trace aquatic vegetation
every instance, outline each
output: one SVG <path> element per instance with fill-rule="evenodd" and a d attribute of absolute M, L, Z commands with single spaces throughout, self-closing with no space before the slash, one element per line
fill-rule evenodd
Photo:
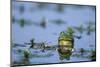
<path fill-rule="evenodd" d="M 34 39 L 32 39 L 30 41 L 31 43 L 29 44 L 31 44 L 30 48 L 34 48 L 35 43 L 34 45 Z"/>
<path fill-rule="evenodd" d="M 14 66 L 19 65 L 24 65 L 29 64 L 29 60 L 31 55 L 29 51 L 28 50 L 18 49 L 17 52 L 18 57 L 19 57 L 17 61 L 15 60 L 12 62 Z"/>
<path fill-rule="evenodd" d="M 43 49 L 44 52 L 45 47 L 45 43 L 44 42 L 38 43 L 37 44 L 34 40 L 36 39 L 31 39 L 29 44 L 28 42 L 29 45 L 30 43 L 30 48 Z M 26 44 L 27 44 L 27 43 L 26 42 Z"/>
<path fill-rule="evenodd" d="M 24 50 L 23 53 L 23 58 L 22 63 L 25 64 L 29 64 L 29 60 L 31 56 L 31 54 L 29 50 Z"/>
<path fill-rule="evenodd" d="M 44 29 L 48 26 L 47 25 L 46 18 L 44 16 L 39 23 L 35 22 L 33 22 L 33 25 L 38 26 Z"/>
<path fill-rule="evenodd" d="M 77 54 L 73 54 L 70 56 L 74 57 L 78 57 L 79 59 L 81 56 L 82 55 L 75 53 Z"/>
<path fill-rule="evenodd" d="M 13 47 L 25 47 L 27 46 L 23 44 L 13 43 L 13 45 L 12 43 Z"/>
<path fill-rule="evenodd" d="M 67 36 L 71 37 L 72 39 L 75 32 L 73 28 L 72 27 L 68 27 L 66 32 Z"/>
<path fill-rule="evenodd" d="M 38 54 L 32 54 L 32 56 L 30 57 L 34 58 L 38 57 L 39 58 L 44 58 L 53 56 L 55 54 L 49 53 L 45 54 L 40 54 L 42 55 Z"/>
<path fill-rule="evenodd" d="M 67 31 L 63 31 L 60 33 L 60 37 L 65 37 L 68 38 L 66 37 L 73 38 L 74 36 L 75 30 L 74 32 L 73 28 L 69 27 L 68 26 Z"/>
<path fill-rule="evenodd" d="M 91 51 L 91 57 L 90 55 L 91 61 L 96 61 L 96 51 L 94 50 Z"/>
<path fill-rule="evenodd" d="M 19 19 L 17 23 L 22 27 L 24 27 L 26 25 L 32 25 L 32 22 L 29 20 L 27 20 L 23 18 L 22 18 L 20 19 Z"/>
<path fill-rule="evenodd" d="M 82 24 L 76 27 L 72 27 L 79 32 L 81 35 L 85 30 Z"/>
<path fill-rule="evenodd" d="M 64 10 L 64 6 L 60 4 L 58 4 L 56 10 L 59 12 L 63 12 Z"/>
<path fill-rule="evenodd" d="M 19 46 L 19 44 L 13 43 L 12 42 L 13 47 L 15 47 Z"/>
<path fill-rule="evenodd" d="M 66 22 L 60 19 L 56 19 L 58 20 L 53 20 L 52 22 L 57 25 L 61 25 L 66 23 Z"/>
<path fill-rule="evenodd" d="M 24 13 L 25 9 L 25 6 L 23 4 L 19 6 L 19 11 L 21 14 Z"/>
<path fill-rule="evenodd" d="M 92 44 L 88 45 L 91 47 L 96 47 Z"/>
<path fill-rule="evenodd" d="M 95 30 L 95 26 L 94 22 L 90 21 L 87 23 L 87 29 L 86 27 L 87 35 L 90 35 L 92 31 L 93 33 Z"/>
<path fill-rule="evenodd" d="M 22 27 L 26 26 L 31 25 L 39 26 L 43 28 L 46 28 L 47 23 L 45 18 L 44 18 L 38 23 L 36 23 L 30 20 L 27 20 L 23 18 L 19 19 L 19 20 L 14 18 L 13 16 L 12 20 L 13 24 L 15 21 L 17 23 Z"/>
<path fill-rule="evenodd" d="M 55 50 L 59 47 L 54 46 L 45 46 L 45 50 Z"/>
<path fill-rule="evenodd" d="M 82 34 L 84 32 L 88 33 L 86 34 L 89 35 L 93 32 L 95 32 L 95 26 L 94 22 L 90 21 L 86 23 L 86 28 L 84 25 L 84 28 L 82 24 L 78 27 L 73 27 L 75 30 Z"/>
<path fill-rule="evenodd" d="M 45 18 L 43 18 L 40 23 L 40 25 L 42 28 L 46 28 L 46 25 L 47 23 Z"/>
<path fill-rule="evenodd" d="M 65 37 L 66 33 L 63 31 L 61 32 L 60 33 L 60 37 Z"/>
<path fill-rule="evenodd" d="M 20 19 L 19 22 L 21 27 L 24 27 L 26 21 L 24 19 Z"/>
<path fill-rule="evenodd" d="M 25 50 L 23 53 L 24 54 L 24 58 L 28 58 L 27 59 L 30 57 L 30 53 L 29 52 Z"/>
<path fill-rule="evenodd" d="M 80 39 L 83 37 L 81 36 L 82 35 L 78 36 L 74 35 L 75 38 Z"/>
<path fill-rule="evenodd" d="M 22 50 L 20 49 L 16 50 L 19 52 L 17 53 L 22 53 Z"/>
<path fill-rule="evenodd" d="M 81 48 L 77 49 L 73 54 L 72 52 L 72 57 L 85 58 L 89 59 L 89 61 L 91 56 L 90 53 L 91 55 L 91 50 L 89 50 L 84 48 Z"/>
<path fill-rule="evenodd" d="M 82 57 L 85 52 L 86 52 L 84 48 L 80 48 L 80 51 L 79 52 L 81 53 Z"/>

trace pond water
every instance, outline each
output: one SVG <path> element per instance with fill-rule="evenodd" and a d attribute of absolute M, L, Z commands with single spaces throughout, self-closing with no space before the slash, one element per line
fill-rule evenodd
<path fill-rule="evenodd" d="M 48 4 L 41 3 L 23 2 L 13 1 L 12 4 L 12 20 L 14 20 L 10 23 L 12 23 L 12 63 L 16 65 L 16 64 L 20 65 L 25 64 L 38 64 L 53 63 L 72 62 L 87 61 L 91 61 L 91 58 L 90 58 L 93 51 L 95 51 L 95 31 L 91 31 L 91 26 L 87 27 L 90 24 L 87 22 L 92 22 L 93 26 L 92 27 L 95 28 L 95 10 L 95 6 L 91 6 L 73 5 L 64 5 L 60 6 L 57 4 L 52 4 L 48 3 Z M 58 51 L 59 47 L 57 47 L 58 45 L 58 39 L 60 35 L 60 32 L 65 31 L 66 31 L 68 27 L 71 27 L 76 30 L 74 35 L 81 36 L 81 38 L 77 39 L 78 38 L 74 38 L 74 47 L 72 52 L 71 55 L 69 55 L 65 53 L 61 53 Z M 44 49 L 43 51 L 43 48 L 30 48 L 30 40 L 33 39 L 34 39 L 35 43 L 45 43 L 45 45 L 51 46 L 57 46 L 53 49 Z M 79 27 L 80 27 L 79 30 L 82 26 L 80 25 L 83 25 L 84 30 L 80 30 L 83 32 L 81 32 L 74 28 Z M 26 55 L 28 52 L 28 56 L 26 56 Z M 80 50 L 83 49 L 83 51 Z M 87 29 L 89 28 L 89 30 Z M 26 54 L 25 53 L 26 50 Z M 26 57 L 25 59 L 25 55 Z"/>

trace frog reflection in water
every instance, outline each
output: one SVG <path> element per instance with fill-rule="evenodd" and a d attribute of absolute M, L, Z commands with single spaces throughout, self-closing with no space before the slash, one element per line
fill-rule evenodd
<path fill-rule="evenodd" d="M 71 52 L 72 51 L 62 52 L 61 49 L 58 49 L 59 57 L 60 60 L 65 60 L 63 59 L 70 60 Z"/>
<path fill-rule="evenodd" d="M 60 58 L 59 56 L 60 60 L 65 60 L 63 59 L 70 60 L 70 57 L 72 53 L 72 50 L 74 46 L 74 39 L 73 34 L 74 32 L 72 28 L 68 28 L 67 32 L 62 32 L 60 33 L 60 37 L 58 38 L 58 42 L 59 46 L 58 51 Z"/>

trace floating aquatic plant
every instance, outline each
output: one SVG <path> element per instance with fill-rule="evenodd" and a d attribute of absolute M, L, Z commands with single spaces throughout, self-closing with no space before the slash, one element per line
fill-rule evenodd
<path fill-rule="evenodd" d="M 66 23 L 66 22 L 60 19 L 56 19 L 58 20 L 53 20 L 52 22 L 57 25 L 61 25 Z"/>
<path fill-rule="evenodd" d="M 20 13 L 24 13 L 25 9 L 25 7 L 22 3 L 19 7 L 19 11 Z"/>
<path fill-rule="evenodd" d="M 81 54 L 82 56 L 85 52 L 85 49 L 84 48 L 80 48 L 80 51 L 79 51 Z"/>
<path fill-rule="evenodd" d="M 91 57 L 90 55 L 91 61 L 96 61 L 96 51 L 94 50 L 91 51 Z"/>
<path fill-rule="evenodd" d="M 30 55 L 29 51 L 25 50 L 24 49 L 23 54 L 24 58 L 28 59 L 30 56 Z"/>
<path fill-rule="evenodd" d="M 32 54 L 32 56 L 30 57 L 35 58 L 35 57 L 42 58 L 40 57 L 44 58 L 53 56 L 55 54 L 49 53 L 45 54 L 47 53 L 43 54 L 39 55 L 41 54 Z"/>
<path fill-rule="evenodd" d="M 20 18 L 22 19 L 19 19 L 17 23 L 22 27 L 24 27 L 26 25 L 32 25 L 32 22 L 29 20 L 25 20 L 24 18 Z"/>
<path fill-rule="evenodd" d="M 31 52 L 28 50 L 24 50 L 23 53 L 23 59 L 22 63 L 25 64 L 29 64 L 29 60 L 31 56 Z"/>
<path fill-rule="evenodd" d="M 86 31 L 88 36 L 89 35 L 91 34 L 92 31 L 93 33 L 95 30 L 95 26 L 94 22 L 90 21 L 87 23 Z"/>
<path fill-rule="evenodd" d="M 30 48 L 34 48 L 35 43 L 34 45 L 34 39 L 32 39 L 30 41 L 31 43 L 29 44 L 31 44 Z"/>
<path fill-rule="evenodd" d="M 60 33 L 60 37 L 68 37 L 66 38 L 70 37 L 68 38 L 73 38 L 75 31 L 74 32 L 73 28 L 69 27 L 68 26 L 67 31 L 63 31 Z"/>
<path fill-rule="evenodd" d="M 82 34 L 85 30 L 82 24 L 76 27 L 72 27 L 81 34 Z"/>
<path fill-rule="evenodd" d="M 68 27 L 66 32 L 67 36 L 73 37 L 74 33 L 75 33 L 74 29 L 72 27 Z"/>
<path fill-rule="evenodd" d="M 40 25 L 42 28 L 46 28 L 46 25 L 47 23 L 45 18 L 43 18 L 40 23 Z"/>
<path fill-rule="evenodd" d="M 57 7 L 56 11 L 57 10 L 59 12 L 63 12 L 64 10 L 64 6 L 60 4 L 58 4 Z"/>

